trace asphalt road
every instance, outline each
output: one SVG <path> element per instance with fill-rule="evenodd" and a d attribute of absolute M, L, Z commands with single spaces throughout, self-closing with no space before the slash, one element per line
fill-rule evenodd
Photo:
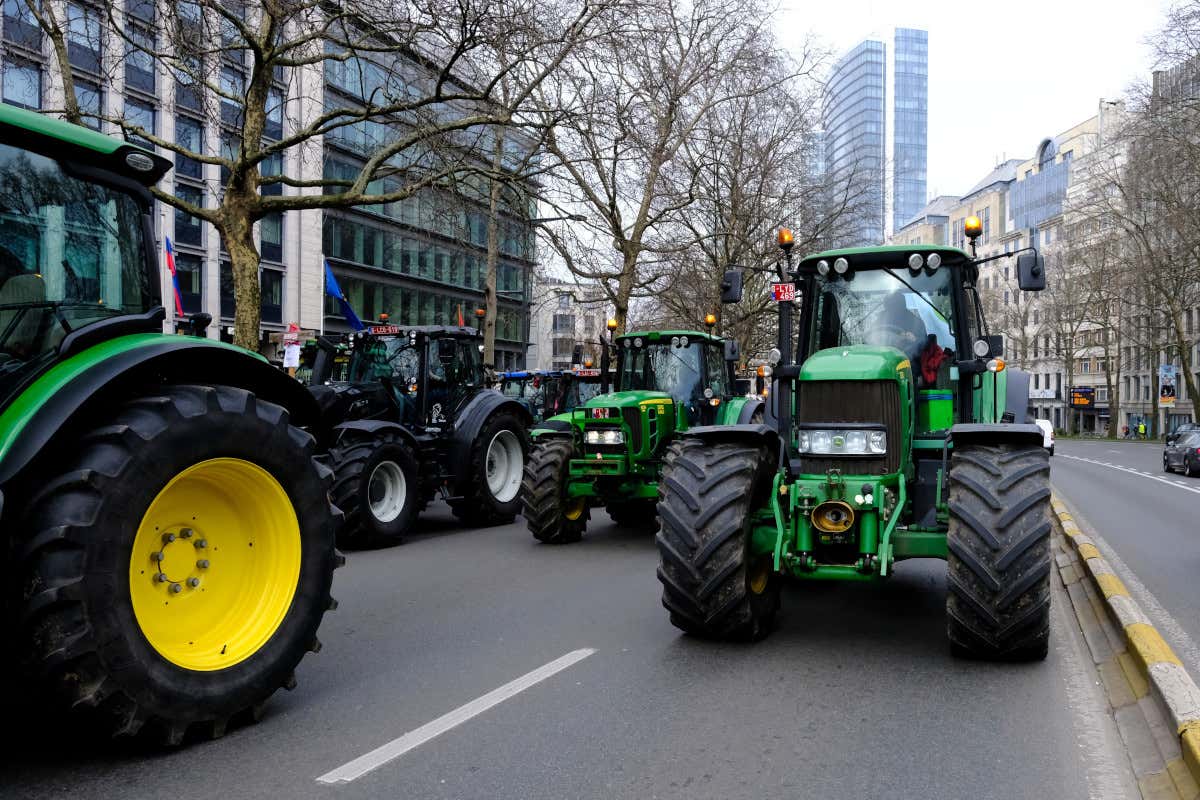
<path fill-rule="evenodd" d="M 1052 482 L 1059 495 L 1082 521 L 1098 535 L 1100 547 L 1141 605 L 1175 649 L 1195 679 L 1200 680 L 1200 593 L 1196 587 L 1200 576 L 1200 479 L 1165 473 L 1162 466 L 1162 445 L 1151 442 L 1058 440 L 1052 467 Z"/>
<path fill-rule="evenodd" d="M 8 798 L 482 798 L 1000 798 L 1131 797 L 1126 758 L 1096 687 L 1095 677 L 1061 587 L 1056 588 L 1051 652 L 1046 662 L 1023 665 L 974 664 L 950 658 L 943 631 L 944 564 L 933 561 L 905 562 L 889 582 L 878 584 L 795 584 L 784 592 L 784 617 L 773 637 L 755 645 L 719 645 L 682 637 L 661 609 L 652 539 L 613 527 L 601 513 L 582 544 L 559 547 L 536 545 L 521 524 L 476 531 L 459 529 L 440 506 L 427 515 L 423 531 L 401 547 L 351 554 L 334 587 L 341 605 L 323 627 L 324 651 L 301 665 L 297 690 L 275 695 L 262 722 L 168 753 L 75 740 L 62 729 L 28 733 L 0 754 L 0 797 Z M 432 739 L 425 725 L 568 653 L 575 662 Z M 316 779 L 411 731 L 409 751 L 348 783 L 326 784 Z M 8 719 L 9 734 L 28 724 Z"/>

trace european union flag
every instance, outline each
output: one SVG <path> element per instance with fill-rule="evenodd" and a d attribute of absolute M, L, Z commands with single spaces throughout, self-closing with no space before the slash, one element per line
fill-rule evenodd
<path fill-rule="evenodd" d="M 326 292 L 338 300 L 343 314 L 350 326 L 357 331 L 363 330 L 365 326 L 353 310 L 341 290 L 327 260 L 323 263 L 325 267 L 325 284 Z"/>

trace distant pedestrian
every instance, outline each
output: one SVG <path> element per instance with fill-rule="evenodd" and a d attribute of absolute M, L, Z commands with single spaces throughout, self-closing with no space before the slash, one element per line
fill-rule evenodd
<path fill-rule="evenodd" d="M 1138 434 L 1139 438 L 1144 439 L 1146 438 L 1146 426 L 1144 422 L 1139 422 L 1138 427 Z"/>
<path fill-rule="evenodd" d="M 1129 425 L 1124 425 L 1122 432 L 1122 438 L 1129 439 Z"/>

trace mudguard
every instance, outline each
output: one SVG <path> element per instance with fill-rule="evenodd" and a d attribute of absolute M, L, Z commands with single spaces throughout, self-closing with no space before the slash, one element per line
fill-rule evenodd
<path fill-rule="evenodd" d="M 951 429 L 951 445 L 974 443 L 995 444 L 1008 442 L 1035 443 L 1040 447 L 1043 443 L 1043 432 L 1036 424 L 996 423 L 966 423 L 953 425 Z"/>
<path fill-rule="evenodd" d="M 556 438 L 573 438 L 575 431 L 575 426 L 570 422 L 571 413 L 553 416 L 538 423 L 530 432 L 531 439 L 535 441 Z"/>
<path fill-rule="evenodd" d="M 728 425 L 697 426 L 681 433 L 681 437 L 699 439 L 706 442 L 738 442 L 766 444 L 773 452 L 777 451 L 781 440 L 777 432 L 768 426 L 761 424 L 738 424 Z"/>
<path fill-rule="evenodd" d="M 477 393 L 454 417 L 449 454 L 449 471 L 454 477 L 453 494 L 461 496 L 464 492 L 464 485 L 469 476 L 468 466 L 471 448 L 486 420 L 494 414 L 503 411 L 512 413 L 525 424 L 527 432 L 534 422 L 527 410 L 519 403 L 496 390 L 487 389 Z"/>
<path fill-rule="evenodd" d="M 416 439 L 408 428 L 394 422 L 379 420 L 362 419 L 344 422 L 333 427 L 331 433 L 331 441 L 336 444 L 345 432 L 357 432 L 371 436 L 375 436 L 385 432 L 394 434 L 406 444 L 412 451 L 415 458 L 418 454 L 418 444 Z"/>
<path fill-rule="evenodd" d="M 738 416 L 737 424 L 742 425 L 750 424 L 750 420 L 754 413 L 763 408 L 764 404 L 762 398 L 747 397 Z"/>
<path fill-rule="evenodd" d="M 240 348 L 205 338 L 156 334 L 139 334 L 118 337 L 84 349 L 57 363 L 35 380 L 0 416 L 0 484 L 5 484 L 27 467 L 40 452 L 52 448 L 85 419 L 103 419 L 105 410 L 140 390 L 153 391 L 153 386 L 167 384 L 229 385 L 253 392 L 256 396 L 287 408 L 293 425 L 304 426 L 316 423 L 319 415 L 315 400 L 301 384 L 273 367 L 264 359 Z"/>

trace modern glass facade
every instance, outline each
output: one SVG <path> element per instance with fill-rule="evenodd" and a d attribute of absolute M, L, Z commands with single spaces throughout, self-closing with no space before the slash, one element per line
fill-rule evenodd
<path fill-rule="evenodd" d="M 823 127 L 825 131 L 824 162 L 836 191 L 850 190 L 859 201 L 861 225 L 850 240 L 838 243 L 850 246 L 882 243 L 884 236 L 884 201 L 886 61 L 886 48 L 883 42 L 868 40 L 856 46 L 836 63 L 827 83 L 823 107 Z"/>
<path fill-rule="evenodd" d="M 926 200 L 927 172 L 928 62 L 928 36 L 926 31 L 899 27 L 895 32 L 893 69 L 892 174 L 892 230 L 898 230 L 922 210 Z"/>

